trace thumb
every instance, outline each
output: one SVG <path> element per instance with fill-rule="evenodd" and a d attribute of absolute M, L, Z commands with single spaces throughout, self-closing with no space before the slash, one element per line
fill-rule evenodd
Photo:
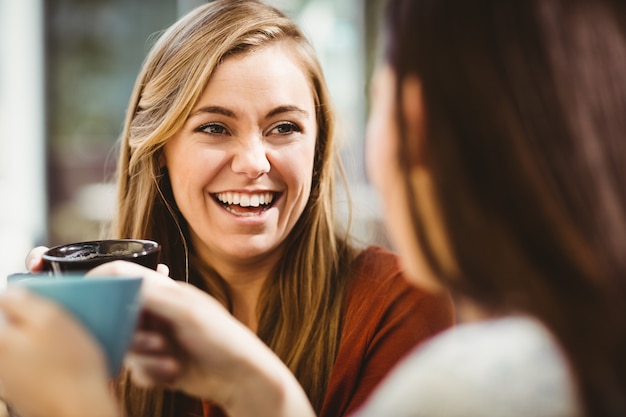
<path fill-rule="evenodd" d="M 169 276 L 169 267 L 165 264 L 158 264 L 157 267 L 156 271 L 166 276 Z"/>
<path fill-rule="evenodd" d="M 43 267 L 42 257 L 44 252 L 48 251 L 48 247 L 43 246 L 39 246 L 32 249 L 28 254 L 25 260 L 26 267 L 29 272 L 33 272 L 40 271 Z"/>

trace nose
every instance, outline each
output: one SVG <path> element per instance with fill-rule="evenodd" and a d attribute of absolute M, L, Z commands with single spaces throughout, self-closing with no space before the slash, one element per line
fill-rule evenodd
<path fill-rule="evenodd" d="M 267 155 L 267 150 L 262 140 L 255 140 L 244 144 L 240 144 L 236 151 L 232 161 L 232 168 L 235 173 L 239 173 L 247 175 L 250 178 L 257 178 L 264 174 L 268 173 L 270 169 L 270 164 Z"/>

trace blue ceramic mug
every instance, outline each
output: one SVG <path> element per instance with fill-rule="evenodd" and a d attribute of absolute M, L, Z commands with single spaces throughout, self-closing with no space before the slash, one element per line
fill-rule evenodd
<path fill-rule="evenodd" d="M 19 285 L 27 287 L 31 291 L 36 294 L 58 303 L 76 318 L 92 335 L 98 342 L 105 353 L 109 376 L 114 377 L 118 375 L 121 369 L 124 357 L 130 345 L 133 333 L 137 324 L 141 306 L 140 293 L 142 278 L 104 277 L 85 278 L 81 275 L 72 275 L 68 274 L 56 277 L 45 275 L 29 275 L 25 274 L 21 277 L 15 276 L 7 282 L 9 286 Z"/>

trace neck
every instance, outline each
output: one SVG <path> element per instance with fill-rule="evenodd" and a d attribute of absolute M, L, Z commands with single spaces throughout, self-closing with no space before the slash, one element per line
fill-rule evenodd
<path fill-rule="evenodd" d="M 217 257 L 210 253 L 202 254 L 202 258 L 223 278 L 227 285 L 232 303 L 233 315 L 241 322 L 253 331 L 257 330 L 258 324 L 257 305 L 263 287 L 268 278 L 275 268 L 281 254 L 277 250 L 276 252 L 253 258 L 242 259 L 234 258 Z"/>
<path fill-rule="evenodd" d="M 475 301 L 464 297 L 456 297 L 454 301 L 458 322 L 461 323 L 474 322 L 486 320 L 495 316 L 496 315 L 492 313 L 486 308 Z"/>
<path fill-rule="evenodd" d="M 233 314 L 237 319 L 254 332 L 256 333 L 258 326 L 257 306 L 262 288 L 268 276 L 264 276 L 255 280 L 237 281 L 232 282 L 225 278 L 229 286 L 233 309 Z"/>

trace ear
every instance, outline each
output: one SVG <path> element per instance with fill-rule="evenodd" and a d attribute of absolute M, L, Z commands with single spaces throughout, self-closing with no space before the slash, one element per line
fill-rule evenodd
<path fill-rule="evenodd" d="M 416 164 L 421 164 L 424 162 L 425 150 L 425 134 L 424 111 L 421 81 L 415 76 L 409 75 L 402 82 L 402 113 L 405 123 L 406 135 L 408 142 L 408 149 L 410 153 L 411 161 Z"/>

